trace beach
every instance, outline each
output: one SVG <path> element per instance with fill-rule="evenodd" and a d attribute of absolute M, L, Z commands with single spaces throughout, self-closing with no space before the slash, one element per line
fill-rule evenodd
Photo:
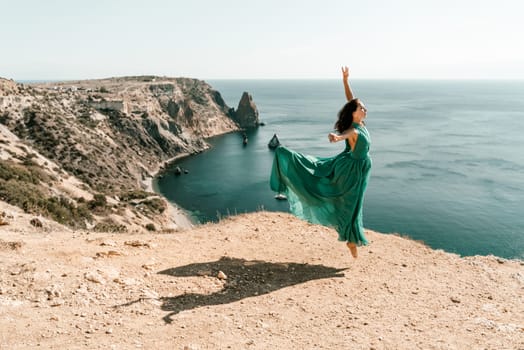
<path fill-rule="evenodd" d="M 168 212 L 168 216 L 172 219 L 173 223 L 169 228 L 174 229 L 187 229 L 192 228 L 196 223 L 191 219 L 190 215 L 172 201 L 164 200 L 167 206 Z M 191 155 L 187 153 L 183 153 L 167 160 L 157 167 L 150 172 L 149 176 L 145 178 L 142 182 L 145 191 L 154 193 L 158 192 L 154 190 L 153 182 L 154 178 L 170 164 L 174 162 L 179 159 L 190 156 Z"/>

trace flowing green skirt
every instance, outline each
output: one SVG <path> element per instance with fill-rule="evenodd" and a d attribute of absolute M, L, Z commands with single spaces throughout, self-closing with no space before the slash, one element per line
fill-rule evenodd
<path fill-rule="evenodd" d="M 343 152 L 331 158 L 322 158 L 304 155 L 282 146 L 276 149 L 270 179 L 270 186 L 273 191 L 285 194 L 289 202 L 291 212 L 296 216 L 312 223 L 333 227 L 338 232 L 340 241 L 354 242 L 358 245 L 364 245 L 368 243 L 365 237 L 362 218 L 362 211 L 364 194 L 368 183 L 371 166 L 371 158 L 367 155 L 357 159 L 353 153 L 347 149 Z"/>

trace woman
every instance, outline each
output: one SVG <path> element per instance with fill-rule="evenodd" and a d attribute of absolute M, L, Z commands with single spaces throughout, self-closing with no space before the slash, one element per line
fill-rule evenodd
<path fill-rule="evenodd" d="M 353 257 L 358 257 L 357 245 L 367 245 L 362 219 L 363 198 L 368 182 L 371 166 L 371 159 L 368 154 L 370 142 L 369 134 L 363 122 L 367 114 L 367 109 L 359 99 L 354 97 L 348 81 L 349 72 L 347 67 L 342 68 L 345 95 L 348 101 L 338 113 L 338 119 L 335 124 L 336 133 L 331 133 L 327 136 L 330 142 L 345 141 L 345 148 L 343 152 L 333 157 L 327 158 L 322 158 L 304 155 L 281 146 L 276 151 L 271 173 L 270 184 L 272 190 L 286 195 L 290 205 L 291 212 L 298 217 L 313 223 L 334 227 L 338 233 L 340 241 L 345 241 Z"/>

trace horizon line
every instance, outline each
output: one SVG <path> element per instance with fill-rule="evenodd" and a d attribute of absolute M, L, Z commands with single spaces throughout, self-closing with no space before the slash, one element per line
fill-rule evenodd
<path fill-rule="evenodd" d="M 241 81 L 253 80 L 262 81 L 315 81 L 342 80 L 342 78 L 311 77 L 311 78 L 284 77 L 280 78 L 252 78 L 248 77 L 244 78 L 226 78 L 222 77 L 208 78 L 201 78 L 185 76 L 176 76 L 158 75 L 144 74 L 142 75 L 132 75 L 112 76 L 100 78 L 68 78 L 62 79 L 58 78 L 46 79 L 19 79 L 0 77 L 7 80 L 11 80 L 18 83 L 34 83 L 57 82 L 79 81 L 98 80 L 132 77 L 147 77 L 170 78 L 186 78 L 207 81 L 218 80 Z M 523 81 L 524 77 L 517 77 L 513 78 L 503 77 L 447 77 L 441 77 L 437 78 L 433 77 L 374 77 L 370 78 L 362 77 L 353 78 L 349 77 L 351 81 L 373 80 L 380 81 L 465 81 Z"/>

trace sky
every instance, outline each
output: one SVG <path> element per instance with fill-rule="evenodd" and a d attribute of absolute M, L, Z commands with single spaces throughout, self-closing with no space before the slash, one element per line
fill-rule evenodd
<path fill-rule="evenodd" d="M 90 79 L 131 75 L 153 75 L 207 79 L 331 79 L 340 78 L 340 66 L 349 66 L 352 79 L 524 79 L 524 0 L 360 0 L 142 0 L 0 0 L 0 77 L 18 80 L 55 80 Z"/>

